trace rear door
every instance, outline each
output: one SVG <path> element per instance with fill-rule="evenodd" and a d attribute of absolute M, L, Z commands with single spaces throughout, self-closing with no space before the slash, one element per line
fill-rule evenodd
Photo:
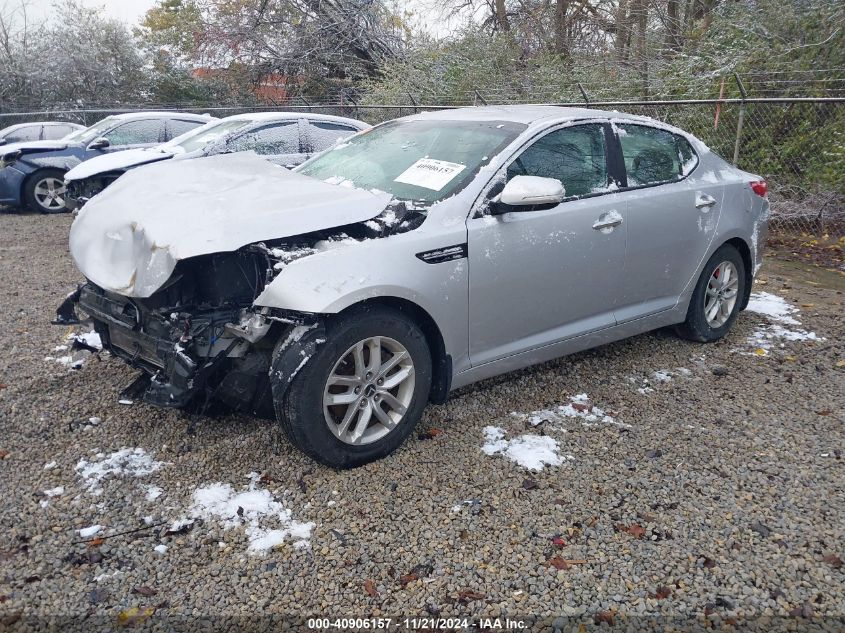
<path fill-rule="evenodd" d="M 472 365 L 476 366 L 614 325 L 614 310 L 621 286 L 626 244 L 626 226 L 623 220 L 623 205 L 612 187 L 607 162 L 607 126 L 598 122 L 566 126 L 543 134 L 515 156 L 501 176 L 502 183 L 519 174 L 560 179 L 566 189 L 567 199 L 554 207 L 474 217 L 468 221 L 468 253 L 470 272 L 470 353 Z"/>
<path fill-rule="evenodd" d="M 618 141 L 617 147 L 625 181 L 621 196 L 625 203 L 628 240 L 623 287 L 616 316 L 619 323 L 672 308 L 697 270 L 714 236 L 722 204 L 723 188 L 715 174 L 698 174 L 698 157 L 687 139 L 670 131 L 642 124 L 616 123 L 614 127 Z"/>
<path fill-rule="evenodd" d="M 303 160 L 305 153 L 303 148 L 299 121 L 294 119 L 266 124 L 241 133 L 227 143 L 227 149 L 232 152 L 247 151 L 251 150 L 274 163 L 284 167 L 294 166 Z"/>

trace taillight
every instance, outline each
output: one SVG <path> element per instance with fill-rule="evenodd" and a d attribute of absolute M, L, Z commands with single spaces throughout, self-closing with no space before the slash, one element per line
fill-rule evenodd
<path fill-rule="evenodd" d="M 751 188 L 754 193 L 761 197 L 767 197 L 768 187 L 766 181 L 755 181 L 750 183 Z"/>

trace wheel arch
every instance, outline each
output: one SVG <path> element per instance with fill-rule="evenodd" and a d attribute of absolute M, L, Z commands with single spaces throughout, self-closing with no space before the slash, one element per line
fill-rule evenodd
<path fill-rule="evenodd" d="M 404 298 L 393 296 L 380 296 L 351 304 L 337 314 L 341 316 L 353 310 L 368 306 L 380 306 L 396 310 L 410 316 L 423 332 L 432 357 L 432 383 L 429 401 L 436 404 L 441 404 L 445 402 L 451 389 L 452 375 L 452 358 L 446 351 L 444 338 L 434 318 L 423 308 L 414 302 Z"/>
<path fill-rule="evenodd" d="M 740 302 L 740 310 L 744 310 L 747 306 L 749 301 L 753 282 L 753 274 L 754 264 L 750 245 L 742 237 L 733 237 L 723 242 L 719 247 L 726 244 L 733 246 L 740 254 L 742 258 L 745 270 L 745 290 Z"/>

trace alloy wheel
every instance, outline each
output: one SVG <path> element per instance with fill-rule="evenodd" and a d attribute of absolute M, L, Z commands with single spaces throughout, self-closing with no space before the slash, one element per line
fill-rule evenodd
<path fill-rule="evenodd" d="M 704 313 L 707 324 L 712 328 L 716 329 L 721 327 L 728 321 L 736 304 L 739 284 L 738 272 L 736 267 L 731 261 L 722 261 L 713 271 L 708 281 L 704 299 Z"/>
<path fill-rule="evenodd" d="M 399 425 L 411 404 L 414 395 L 415 375 L 413 359 L 407 349 L 396 340 L 386 337 L 371 337 L 360 341 L 346 350 L 334 366 L 324 387 L 323 404 L 325 421 L 333 435 L 343 442 L 352 445 L 362 445 L 374 442 L 384 437 Z"/>
<path fill-rule="evenodd" d="M 64 196 L 66 188 L 61 180 L 53 177 L 48 177 L 41 180 L 35 185 L 34 192 L 35 199 L 42 208 L 49 211 L 57 211 L 65 208 L 65 203 Z"/>

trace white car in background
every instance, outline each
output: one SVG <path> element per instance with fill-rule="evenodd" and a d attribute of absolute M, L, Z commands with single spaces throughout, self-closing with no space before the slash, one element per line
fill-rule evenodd
<path fill-rule="evenodd" d="M 128 170 L 146 164 L 172 159 L 181 160 L 234 152 L 252 151 L 281 166 L 288 168 L 295 167 L 313 155 L 330 147 L 339 140 L 371 127 L 367 122 L 337 116 L 295 112 L 262 112 L 236 115 L 214 121 L 155 147 L 125 151 L 118 154 L 105 155 L 85 162 L 65 174 L 66 204 L 70 209 L 77 209 Z"/>

